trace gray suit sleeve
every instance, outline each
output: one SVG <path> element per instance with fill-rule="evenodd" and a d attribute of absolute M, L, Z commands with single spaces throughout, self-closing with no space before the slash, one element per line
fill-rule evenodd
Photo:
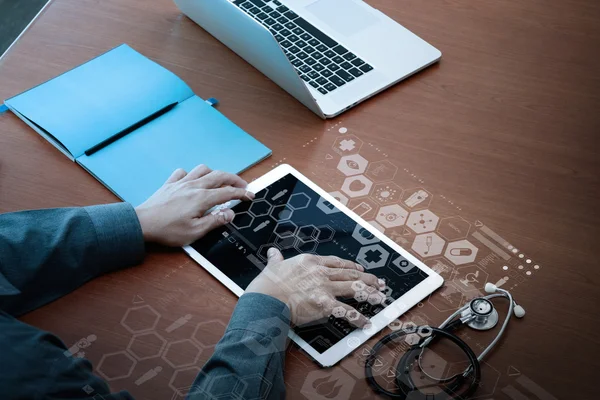
<path fill-rule="evenodd" d="M 213 356 L 209 359 L 196 379 L 187 398 L 193 400 L 208 398 L 276 399 L 285 399 L 285 389 L 283 372 L 287 339 L 290 321 L 290 312 L 286 304 L 270 296 L 256 293 L 251 293 L 241 296 L 224 335 L 216 347 Z"/>
<path fill-rule="evenodd" d="M 145 250 L 141 228 L 135 211 L 129 203 L 116 203 L 107 205 L 78 208 L 71 208 L 25 211 L 0 215 L 0 309 L 15 316 L 23 314 L 67 294 L 91 279 L 104 273 L 141 262 Z"/>

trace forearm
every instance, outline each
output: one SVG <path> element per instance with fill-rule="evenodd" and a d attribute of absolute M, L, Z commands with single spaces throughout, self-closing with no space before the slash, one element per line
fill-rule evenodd
<path fill-rule="evenodd" d="M 18 212 L 0 215 L 0 309 L 14 315 L 19 315 L 52 301 L 73 290 L 94 277 L 110 271 L 140 262 L 144 254 L 144 246 L 141 228 L 133 207 L 125 202 L 107 205 L 79 208 L 54 209 Z"/>
<path fill-rule="evenodd" d="M 196 380 L 188 398 L 199 399 L 211 396 L 217 397 L 236 393 L 241 398 L 280 399 L 285 397 L 285 388 L 283 380 L 283 372 L 290 317 L 288 306 L 272 297 L 256 293 L 249 293 L 241 297 L 223 337 L 216 347 L 213 355 L 205 365 Z"/>

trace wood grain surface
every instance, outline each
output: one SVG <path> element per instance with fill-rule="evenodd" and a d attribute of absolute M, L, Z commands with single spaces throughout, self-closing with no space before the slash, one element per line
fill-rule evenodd
<path fill-rule="evenodd" d="M 360 153 L 371 161 L 386 158 L 399 168 L 397 182 L 402 188 L 422 187 L 431 192 L 441 214 L 485 223 L 541 267 L 512 291 L 528 312 L 524 321 L 513 320 L 500 348 L 487 358 L 488 393 L 481 392 L 482 399 L 550 399 L 525 382 L 533 382 L 557 399 L 597 399 L 596 374 L 600 365 L 598 255 L 600 187 L 599 175 L 600 81 L 597 52 L 600 47 L 600 3 L 589 0 L 416 1 L 380 0 L 367 1 L 443 51 L 442 61 L 332 121 L 321 120 L 179 12 L 171 0 L 56 0 L 0 62 L 0 98 L 5 99 L 40 83 L 124 42 L 182 77 L 200 97 L 218 97 L 223 113 L 273 150 L 273 156 L 242 175 L 253 180 L 280 162 L 289 163 L 329 190 L 337 190 L 342 179 L 336 171 L 337 153 L 333 152 L 341 126 L 364 143 Z M 99 339 L 84 351 L 86 356 L 107 375 L 115 376 L 126 360 L 108 360 L 103 356 L 137 346 L 143 351 L 160 350 L 163 342 L 150 334 L 134 343 L 134 335 L 121 324 L 131 307 L 143 307 L 133 323 L 151 323 L 149 307 L 161 315 L 155 330 L 168 342 L 167 357 L 138 361 L 131 376 L 109 381 L 114 390 L 128 389 L 139 399 L 176 398 L 173 389 L 190 385 L 197 368 L 208 358 L 235 305 L 235 297 L 181 251 L 151 247 L 143 265 L 98 278 L 77 291 L 22 318 L 26 322 L 56 333 L 69 345 L 93 333 Z M 110 192 L 10 113 L 0 115 L 0 212 L 37 208 L 90 205 L 117 201 Z M 293 345 L 288 352 L 285 377 L 289 398 L 304 398 L 300 391 L 309 373 L 319 368 Z M 433 297 L 419 311 L 437 325 L 449 313 L 437 311 Z M 364 380 L 356 376 L 352 399 L 371 395 Z M 135 379 L 158 364 L 164 369 L 150 381 L 137 385 Z M 191 322 L 169 333 L 168 325 L 188 313 Z M 203 345 L 171 345 L 192 335 Z M 504 276 L 498 265 L 487 271 L 492 279 Z M 473 342 L 490 336 L 472 334 Z M 199 356 L 190 356 L 199 347 Z"/>

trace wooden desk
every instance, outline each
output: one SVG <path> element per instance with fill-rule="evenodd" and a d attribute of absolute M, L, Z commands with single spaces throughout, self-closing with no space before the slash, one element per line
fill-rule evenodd
<path fill-rule="evenodd" d="M 502 270 L 502 260 L 486 266 L 490 281 L 517 271 L 507 287 L 523 279 L 513 292 L 529 313 L 523 321 L 513 320 L 501 348 L 488 359 L 486 390 L 496 399 L 548 398 L 525 391 L 529 379 L 559 399 L 596 399 L 599 349 L 597 243 L 600 235 L 598 134 L 600 130 L 600 81 L 595 53 L 600 47 L 600 3 L 578 0 L 527 2 L 509 0 L 480 2 L 460 0 L 439 2 L 372 0 L 370 2 L 443 51 L 443 61 L 333 121 L 323 122 L 184 16 L 170 0 L 56 0 L 0 63 L 0 98 L 7 98 L 65 71 L 125 41 L 185 79 L 199 96 L 220 98 L 222 112 L 273 149 L 273 157 L 242 175 L 247 179 L 258 177 L 280 161 L 290 163 L 330 190 L 340 189 L 342 178 L 335 170 L 339 156 L 332 150 L 341 126 L 364 142 L 361 153 L 372 162 L 386 158 L 399 168 L 395 181 L 406 190 L 420 186 L 432 192 L 432 207 L 441 217 L 460 216 L 472 224 L 481 221 L 525 254 L 520 262 L 516 253 L 508 272 Z M 124 318 L 136 331 L 153 322 L 147 313 L 151 306 L 160 316 L 155 331 L 170 343 L 190 338 L 200 321 L 217 321 L 199 328 L 204 345 L 197 360 L 188 360 L 196 347 L 188 341 L 166 346 L 170 364 L 192 366 L 174 375 L 174 368 L 160 357 L 136 362 L 130 376 L 110 381 L 115 390 L 127 388 L 139 399 L 172 398 L 174 388 L 189 385 L 197 368 L 206 360 L 234 306 L 236 298 L 181 252 L 153 249 L 142 266 L 99 278 L 72 294 L 25 317 L 24 321 L 59 334 L 69 346 L 92 333 L 99 338 L 84 352 L 105 374 L 118 375 L 131 357 L 121 355 L 135 336 L 120 323 Z M 113 195 L 12 115 L 0 115 L 0 212 L 43 207 L 79 206 L 116 201 Z M 318 368 L 294 346 L 288 352 L 286 379 L 289 398 L 304 398 L 299 392 L 309 372 Z M 154 334 L 142 336 L 129 347 L 142 357 L 163 346 Z M 435 308 L 438 293 L 419 308 L 420 315 L 437 324 L 448 314 Z M 138 386 L 135 382 L 145 371 L 161 365 L 159 376 Z M 191 321 L 170 333 L 165 330 L 174 320 L 191 313 Z M 352 398 L 370 394 L 363 379 L 357 379 Z M 511 386 L 527 397 L 517 397 Z M 471 343 L 484 340 L 474 334 Z M 400 242 L 403 230 L 394 233 Z M 118 351 L 121 356 L 105 357 Z"/>

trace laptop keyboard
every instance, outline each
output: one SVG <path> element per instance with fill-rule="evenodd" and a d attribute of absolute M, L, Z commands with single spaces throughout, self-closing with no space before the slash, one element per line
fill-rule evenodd
<path fill-rule="evenodd" d="M 373 70 L 374 68 L 325 34 L 277 0 L 235 0 L 234 4 L 270 30 L 303 80 L 324 95 L 330 93 L 352 81 Z"/>

